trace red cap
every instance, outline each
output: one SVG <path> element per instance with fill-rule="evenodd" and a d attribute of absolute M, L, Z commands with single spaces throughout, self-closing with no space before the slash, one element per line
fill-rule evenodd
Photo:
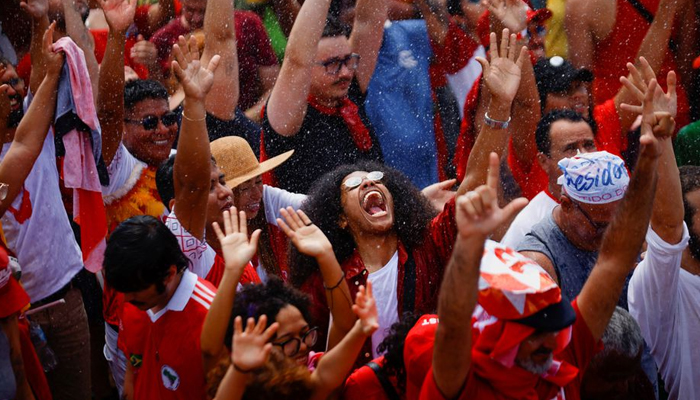
<path fill-rule="evenodd" d="M 432 365 L 433 348 L 434 344 L 436 330 L 439 322 L 438 316 L 434 314 L 428 314 L 420 317 L 420 318 L 409 332 L 404 343 L 404 359 L 406 371 L 406 390 L 407 398 L 417 398 L 423 384 L 424 380 Z"/>
<path fill-rule="evenodd" d="M 29 304 L 30 298 L 21 286 L 12 275 L 12 271 L 9 267 L 9 258 L 7 252 L 0 246 L 0 318 L 5 318 L 20 311 Z"/>
<path fill-rule="evenodd" d="M 692 65 L 694 69 L 696 69 L 700 68 L 700 56 L 697 56 L 699 57 L 695 58 Z"/>

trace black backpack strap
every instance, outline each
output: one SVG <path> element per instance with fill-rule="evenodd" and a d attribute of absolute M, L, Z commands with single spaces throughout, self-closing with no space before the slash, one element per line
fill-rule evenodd
<path fill-rule="evenodd" d="M 416 281 L 416 267 L 414 258 L 411 251 L 408 251 L 408 258 L 404 266 L 403 292 L 402 313 L 415 311 Z"/>
<path fill-rule="evenodd" d="M 654 15 L 639 1 L 641 0 L 627 0 L 628 3 L 633 6 L 640 15 L 650 24 L 652 23 L 654 19 Z"/>
<path fill-rule="evenodd" d="M 402 400 L 395 388 L 391 383 L 388 378 L 385 374 L 383 369 L 376 363 L 372 361 L 366 364 L 375 374 L 383 389 L 389 400 Z"/>

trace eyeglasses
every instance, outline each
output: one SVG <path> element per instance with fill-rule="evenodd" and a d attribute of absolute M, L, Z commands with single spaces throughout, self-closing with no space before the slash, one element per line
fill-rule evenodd
<path fill-rule="evenodd" d="M 293 357 L 297 355 L 300 349 L 302 341 L 308 348 L 312 347 L 316 344 L 318 337 L 318 327 L 313 327 L 303 334 L 300 338 L 296 337 L 291 338 L 283 342 L 279 343 L 273 343 L 273 345 L 281 347 L 285 355 L 289 357 Z"/>
<path fill-rule="evenodd" d="M 325 69 L 326 74 L 335 75 L 339 73 L 342 67 L 342 66 L 346 66 L 349 70 L 354 71 L 358 68 L 360 57 L 360 55 L 356 53 L 352 53 L 347 56 L 342 58 L 338 57 L 332 58 L 321 62 L 317 62 L 317 64 L 323 66 Z"/>
<path fill-rule="evenodd" d="M 601 233 L 605 231 L 609 224 L 608 222 L 603 223 L 594 221 L 588 212 L 587 212 L 575 201 L 571 201 L 574 205 L 583 215 L 592 227 L 596 229 L 597 233 Z"/>
<path fill-rule="evenodd" d="M 3 83 L 6 84 L 13 88 L 16 91 L 18 87 L 22 87 L 24 84 L 24 83 L 23 79 L 19 78 L 12 78 L 7 81 Z"/>
<path fill-rule="evenodd" d="M 168 112 L 159 117 L 157 116 L 148 116 L 140 120 L 124 119 L 125 122 L 135 124 L 139 124 L 146 130 L 155 130 L 158 126 L 159 119 L 162 122 L 164 126 L 169 127 L 177 123 L 178 117 L 176 113 L 172 112 Z"/>
<path fill-rule="evenodd" d="M 347 179 L 343 184 L 347 191 L 359 186 L 362 183 L 364 179 L 368 179 L 374 182 L 380 182 L 383 178 L 383 172 L 379 171 L 373 171 L 369 173 L 364 177 L 352 177 Z"/>

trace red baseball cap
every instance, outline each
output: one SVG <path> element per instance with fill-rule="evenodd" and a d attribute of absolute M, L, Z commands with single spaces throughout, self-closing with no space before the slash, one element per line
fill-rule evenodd
<path fill-rule="evenodd" d="M 0 247 L 0 318 L 5 318 L 20 311 L 29 304 L 30 300 L 28 295 L 12 275 L 12 271 L 9 267 L 9 258 L 6 250 Z"/>

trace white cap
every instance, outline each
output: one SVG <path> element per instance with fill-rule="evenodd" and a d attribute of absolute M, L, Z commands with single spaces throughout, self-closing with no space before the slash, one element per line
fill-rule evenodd
<path fill-rule="evenodd" d="M 563 175 L 559 177 L 557 182 L 561 185 L 565 194 L 572 199 L 581 203 L 594 204 L 604 204 L 614 202 L 623 198 L 629 184 L 630 178 L 624 162 L 621 158 L 605 151 L 589 153 L 580 153 L 571 158 L 565 158 L 559 161 L 558 166 L 563 171 Z"/>

